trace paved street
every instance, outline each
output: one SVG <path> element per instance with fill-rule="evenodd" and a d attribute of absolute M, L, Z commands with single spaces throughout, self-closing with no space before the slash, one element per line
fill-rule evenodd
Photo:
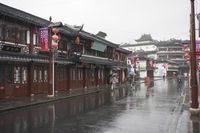
<path fill-rule="evenodd" d="M 71 99 L 67 101 L 63 101 L 57 102 L 53 104 L 42 105 L 25 109 L 10 112 L 1 114 L 0 126 L 0 130 L 4 133 L 8 133 L 13 132 L 17 133 L 32 132 L 42 133 L 46 132 L 65 133 L 148 133 L 173 133 L 177 132 L 186 133 L 190 132 L 191 129 L 188 125 L 188 112 L 183 110 L 181 107 L 182 95 L 181 97 L 182 88 L 184 88 L 186 84 L 185 82 L 181 85 L 177 85 L 176 79 L 172 79 L 168 80 L 158 80 L 153 83 L 146 86 L 145 84 L 137 84 L 136 87 L 129 91 L 128 97 L 118 100 L 114 102 L 110 105 L 105 105 L 96 109 L 93 107 L 87 109 L 93 111 L 86 111 L 81 103 L 82 99 L 80 98 L 75 100 Z M 78 102 L 78 107 L 73 105 Z"/>

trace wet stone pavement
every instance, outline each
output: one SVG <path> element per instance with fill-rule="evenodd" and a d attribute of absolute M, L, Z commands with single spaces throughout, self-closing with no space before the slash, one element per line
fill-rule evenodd
<path fill-rule="evenodd" d="M 107 94 L 98 95 L 99 98 L 98 103 L 111 103 L 97 108 L 95 104 L 96 100 L 95 99 L 96 95 L 80 97 L 66 100 L 58 101 L 53 104 L 47 104 L 8 112 L 0 114 L 0 132 L 5 133 L 50 133 L 185 133 L 189 133 L 188 120 L 188 112 L 183 110 L 181 106 L 182 97 L 181 94 L 183 88 L 188 84 L 184 82 L 180 87 L 174 78 L 169 80 L 158 80 L 147 85 L 143 84 L 138 84 L 128 91 L 128 96 L 121 99 L 115 97 L 120 92 L 112 92 L 110 100 L 113 102 L 109 102 L 107 98 Z"/>

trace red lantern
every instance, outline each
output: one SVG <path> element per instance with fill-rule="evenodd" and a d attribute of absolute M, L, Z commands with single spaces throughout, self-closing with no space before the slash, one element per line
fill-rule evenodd
<path fill-rule="evenodd" d="M 188 45 L 186 44 L 184 45 L 183 46 L 184 49 L 188 47 Z"/>
<path fill-rule="evenodd" d="M 61 36 L 59 34 L 58 36 L 58 40 L 61 40 Z"/>
<path fill-rule="evenodd" d="M 184 57 L 185 59 L 190 58 L 190 55 L 187 53 L 185 53 Z"/>
<path fill-rule="evenodd" d="M 58 47 L 58 43 L 54 42 L 52 42 L 52 48 L 57 48 Z"/>
<path fill-rule="evenodd" d="M 190 48 L 188 47 L 184 49 L 184 52 L 190 52 Z"/>
<path fill-rule="evenodd" d="M 57 48 L 58 46 L 58 42 L 60 41 L 56 40 L 52 40 L 51 47 L 52 48 Z"/>
<path fill-rule="evenodd" d="M 58 33 L 59 31 L 59 29 L 57 28 L 52 28 L 52 32 L 54 33 Z"/>
<path fill-rule="evenodd" d="M 56 41 L 61 39 L 59 37 L 59 36 L 55 34 L 52 36 L 52 40 Z"/>
<path fill-rule="evenodd" d="M 58 28 L 52 28 L 52 33 L 53 31 L 54 35 L 52 35 L 52 42 L 51 47 L 53 48 L 57 48 L 58 47 L 58 43 L 61 38 L 61 37 L 56 34 L 60 31 L 59 30 Z"/>
<path fill-rule="evenodd" d="M 80 37 L 78 35 L 75 40 L 76 45 L 77 44 L 80 44 Z"/>

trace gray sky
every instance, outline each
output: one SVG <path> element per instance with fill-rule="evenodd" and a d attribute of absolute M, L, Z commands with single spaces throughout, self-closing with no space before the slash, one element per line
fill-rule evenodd
<path fill-rule="evenodd" d="M 72 25 L 80 25 L 85 24 L 83 29 L 94 34 L 100 31 L 106 32 L 108 36 L 106 38 L 111 41 L 117 43 L 130 43 L 139 38 L 144 33 L 152 35 L 153 39 L 160 40 L 167 40 L 171 38 L 182 39 L 189 39 L 189 24 L 190 4 L 190 0 L 0 0 L 1 3 L 8 5 L 27 12 L 43 18 L 47 19 L 52 15 L 53 22 L 60 21 Z M 196 7 L 200 7 L 200 0 L 195 0 Z"/>

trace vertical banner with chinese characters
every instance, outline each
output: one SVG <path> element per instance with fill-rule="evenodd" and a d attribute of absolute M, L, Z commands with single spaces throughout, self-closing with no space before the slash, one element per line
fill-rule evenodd
<path fill-rule="evenodd" d="M 47 27 L 45 28 L 40 28 L 40 47 L 41 49 L 39 50 L 44 51 L 48 51 L 48 28 Z"/>

